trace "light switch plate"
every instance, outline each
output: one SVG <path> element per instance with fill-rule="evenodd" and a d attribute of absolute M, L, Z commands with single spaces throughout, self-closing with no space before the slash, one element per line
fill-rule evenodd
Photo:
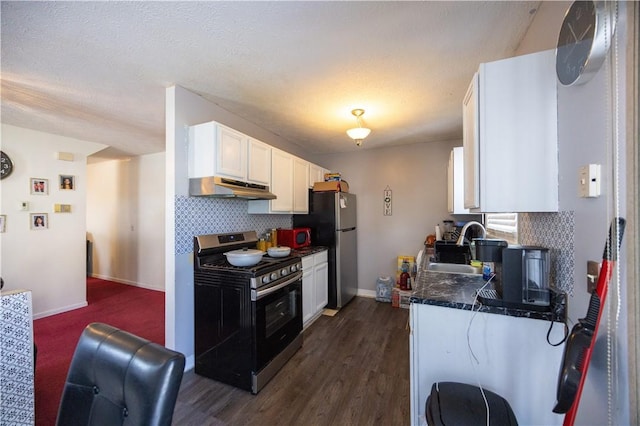
<path fill-rule="evenodd" d="M 579 168 L 579 196 L 582 198 L 592 198 L 600 196 L 601 170 L 601 166 L 598 164 L 590 164 Z"/>
<path fill-rule="evenodd" d="M 54 204 L 54 212 L 59 213 L 70 213 L 71 211 L 71 205 L 69 204 Z"/>

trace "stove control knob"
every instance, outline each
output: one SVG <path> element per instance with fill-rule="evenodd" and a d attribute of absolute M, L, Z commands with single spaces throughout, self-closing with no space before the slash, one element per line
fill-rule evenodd
<path fill-rule="evenodd" d="M 295 264 L 291 266 L 290 269 L 290 270 L 292 273 L 297 271 L 298 270 L 297 266 L 299 265 Z"/>
<path fill-rule="evenodd" d="M 272 272 L 270 275 L 271 280 L 275 280 L 278 279 L 278 275 L 277 272 Z"/>
<path fill-rule="evenodd" d="M 266 276 L 263 276 L 261 280 L 263 284 L 267 284 L 270 280 L 268 275 L 264 275 Z"/>
<path fill-rule="evenodd" d="M 283 268 L 281 271 L 281 276 L 286 276 L 288 273 L 289 272 L 287 268 Z"/>

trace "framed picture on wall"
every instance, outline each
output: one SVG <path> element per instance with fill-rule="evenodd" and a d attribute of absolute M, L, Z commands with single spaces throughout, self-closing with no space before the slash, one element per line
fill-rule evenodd
<path fill-rule="evenodd" d="M 75 177 L 71 175 L 59 175 L 59 188 L 62 190 L 74 190 L 75 188 Z"/>
<path fill-rule="evenodd" d="M 31 195 L 47 195 L 49 191 L 48 179 L 38 178 L 31 178 L 30 183 Z"/>
<path fill-rule="evenodd" d="M 48 228 L 48 217 L 47 213 L 32 213 L 30 216 L 30 224 L 32 230 L 43 230 Z"/>
<path fill-rule="evenodd" d="M 6 215 L 0 215 L 0 233 L 2 233 L 6 232 Z"/>

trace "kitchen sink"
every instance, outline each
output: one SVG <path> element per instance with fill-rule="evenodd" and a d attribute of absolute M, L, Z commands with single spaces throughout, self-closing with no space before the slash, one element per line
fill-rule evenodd
<path fill-rule="evenodd" d="M 430 271 L 451 273 L 466 274 L 482 274 L 482 268 L 473 266 L 466 264 L 444 263 L 429 263 L 428 268 L 426 268 Z"/>

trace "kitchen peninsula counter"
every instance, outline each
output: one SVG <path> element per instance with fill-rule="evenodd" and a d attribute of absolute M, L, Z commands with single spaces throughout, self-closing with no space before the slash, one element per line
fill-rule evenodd
<path fill-rule="evenodd" d="M 413 285 L 414 289 L 410 298 L 411 303 L 434 305 L 446 307 L 512 316 L 546 320 L 564 321 L 564 315 L 558 318 L 551 312 L 547 312 L 483 305 L 479 300 L 475 300 L 476 291 L 486 285 L 482 275 L 439 272 L 425 270 L 419 271 Z M 490 283 L 486 288 L 493 288 Z"/>
<path fill-rule="evenodd" d="M 473 384 L 482 383 L 482 386 L 506 398 L 511 406 L 520 424 L 562 425 L 563 416 L 553 413 L 558 370 L 562 361 L 563 345 L 555 346 L 551 345 L 562 341 L 564 330 L 563 324 L 552 324 L 549 313 L 481 305 L 475 300 L 475 293 L 486 283 L 479 274 L 458 274 L 421 270 L 414 281 L 412 294 L 410 298 L 410 376 L 411 426 L 422 426 L 425 422 L 425 404 L 433 383 L 450 381 Z"/>

